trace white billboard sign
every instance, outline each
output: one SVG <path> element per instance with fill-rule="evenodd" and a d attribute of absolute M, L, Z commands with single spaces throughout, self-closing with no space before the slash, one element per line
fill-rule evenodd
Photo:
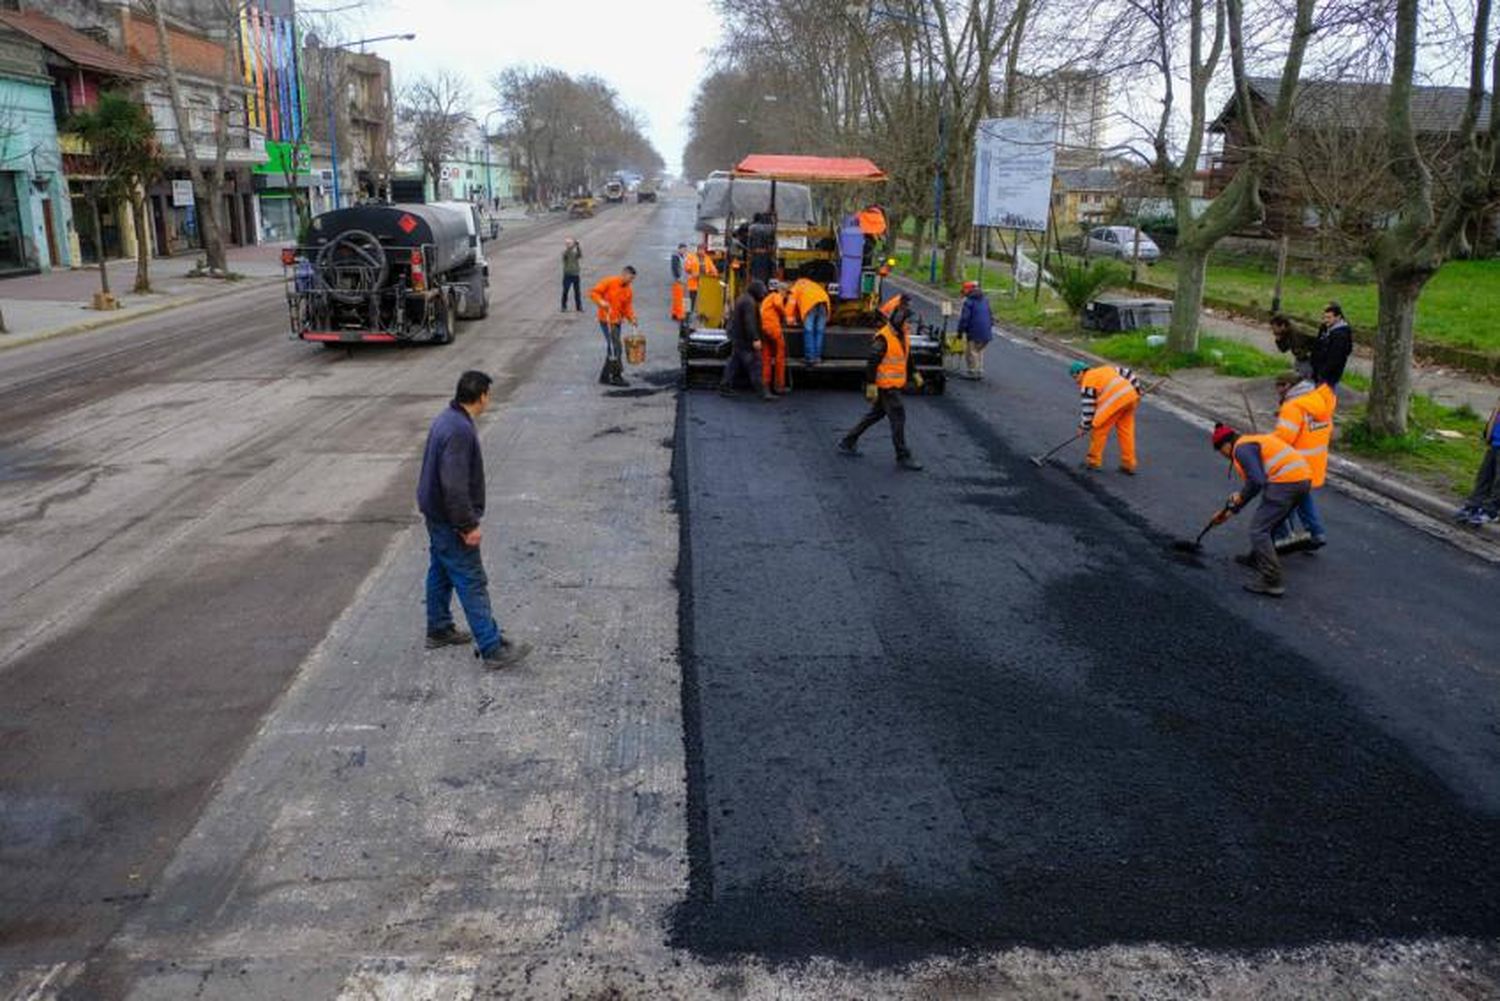
<path fill-rule="evenodd" d="M 191 180 L 181 179 L 173 179 L 172 184 L 172 207 L 183 208 L 194 207 L 193 185 Z"/>
<path fill-rule="evenodd" d="M 1047 226 L 1058 121 L 1054 117 L 983 119 L 977 129 L 973 225 L 1043 232 Z"/>

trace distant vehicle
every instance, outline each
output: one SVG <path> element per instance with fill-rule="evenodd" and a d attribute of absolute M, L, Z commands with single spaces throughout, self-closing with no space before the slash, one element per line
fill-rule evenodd
<path fill-rule="evenodd" d="M 647 202 L 655 202 L 657 199 L 657 188 L 655 182 L 648 180 L 642 180 L 636 188 L 636 199 L 638 203 Z"/>
<path fill-rule="evenodd" d="M 1142 262 L 1153 263 L 1162 256 L 1159 247 L 1143 232 L 1139 232 L 1139 249 L 1136 248 L 1137 228 L 1129 226 L 1094 227 L 1087 235 L 1084 246 L 1085 256 L 1101 256 L 1129 260 L 1138 257 Z"/>
<path fill-rule="evenodd" d="M 281 255 L 292 337 L 327 344 L 422 342 L 445 344 L 454 340 L 457 319 L 483 317 L 488 309 L 488 277 L 472 207 L 463 203 L 463 211 L 437 205 L 394 205 L 368 204 L 325 212 L 312 219 L 307 244 L 283 248 Z"/>
<path fill-rule="evenodd" d="M 567 211 L 569 203 L 562 198 L 558 197 L 553 199 L 548 205 L 548 211 L 553 212 Z"/>
<path fill-rule="evenodd" d="M 590 196 L 580 196 L 572 199 L 568 207 L 568 213 L 571 218 L 585 218 L 592 217 L 595 213 L 595 200 Z"/>
<path fill-rule="evenodd" d="M 605 200 L 612 203 L 616 203 L 623 202 L 625 193 L 625 187 L 622 181 L 618 179 L 611 179 L 605 183 L 603 193 Z"/>

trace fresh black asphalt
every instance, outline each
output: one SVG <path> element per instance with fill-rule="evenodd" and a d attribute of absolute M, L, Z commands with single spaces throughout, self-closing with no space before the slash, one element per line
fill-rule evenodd
<path fill-rule="evenodd" d="M 1141 415 L 1142 476 L 1101 475 L 1080 472 L 1081 448 L 1039 471 L 1026 460 L 1071 431 L 1078 403 L 1064 362 L 1006 341 L 990 348 L 986 383 L 952 385 L 946 397 L 909 397 L 909 434 L 926 472 L 899 472 L 883 424 L 866 434 L 858 460 L 836 455 L 832 444 L 864 407 L 850 388 L 802 386 L 777 405 L 689 390 L 680 400 L 675 473 L 683 532 L 681 583 L 690 816 L 691 894 L 673 917 L 672 942 L 708 955 L 841 956 L 882 963 L 989 946 L 1068 948 L 1159 941 L 1206 947 L 1249 948 L 1500 932 L 1500 753 L 1493 567 L 1331 490 L 1322 493 L 1334 543 L 1317 555 L 1292 558 L 1283 602 L 1245 595 L 1230 554 L 1246 547 L 1244 517 L 1211 535 L 1201 564 L 1181 565 L 1165 552 L 1172 536 L 1193 535 L 1232 487 L 1200 428 L 1152 406 Z"/>

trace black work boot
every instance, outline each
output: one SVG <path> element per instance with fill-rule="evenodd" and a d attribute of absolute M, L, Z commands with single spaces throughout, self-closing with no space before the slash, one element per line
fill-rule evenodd
<path fill-rule="evenodd" d="M 854 442 L 846 438 L 840 438 L 836 445 L 836 450 L 842 455 L 854 457 L 861 455 Z"/>
<path fill-rule="evenodd" d="M 1263 574 L 1258 576 L 1252 581 L 1246 582 L 1243 586 L 1246 591 L 1264 596 L 1280 598 L 1284 595 L 1285 589 L 1281 582 L 1280 578 Z"/>
<path fill-rule="evenodd" d="M 438 649 L 443 647 L 467 644 L 472 641 L 472 635 L 468 632 L 460 629 L 454 625 L 450 625 L 444 630 L 427 632 L 425 644 L 427 649 Z"/>
<path fill-rule="evenodd" d="M 614 360 L 611 364 L 609 380 L 612 386 L 623 387 L 630 385 L 623 377 L 623 363 L 619 360 Z"/>
<path fill-rule="evenodd" d="M 922 471 L 925 467 L 912 454 L 906 454 L 897 457 L 897 463 L 900 468 L 910 471 Z"/>
<path fill-rule="evenodd" d="M 487 669 L 495 670 L 509 668 L 517 666 L 527 658 L 532 648 L 530 644 L 524 643 L 517 644 L 508 639 L 502 638 L 499 644 L 490 651 L 480 656 L 482 666 Z"/>
<path fill-rule="evenodd" d="M 607 358 L 602 367 L 598 380 L 599 384 L 604 385 L 610 384 L 612 367 L 610 362 Z"/>

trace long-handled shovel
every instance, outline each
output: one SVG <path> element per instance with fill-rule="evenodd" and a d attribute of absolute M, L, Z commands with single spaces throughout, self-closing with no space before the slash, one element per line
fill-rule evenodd
<path fill-rule="evenodd" d="M 1043 467 L 1052 456 L 1085 435 L 1085 430 L 1079 430 L 1073 435 L 1045 453 L 1038 455 L 1029 456 L 1029 461 L 1038 468 Z"/>
<path fill-rule="evenodd" d="M 1194 554 L 1202 552 L 1202 540 L 1212 529 L 1228 520 L 1224 515 L 1230 510 L 1227 506 L 1215 514 L 1192 541 L 1182 539 L 1174 540 L 1171 545 L 1172 550 L 1177 553 Z"/>

